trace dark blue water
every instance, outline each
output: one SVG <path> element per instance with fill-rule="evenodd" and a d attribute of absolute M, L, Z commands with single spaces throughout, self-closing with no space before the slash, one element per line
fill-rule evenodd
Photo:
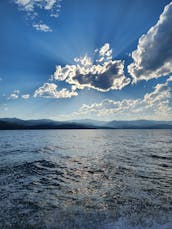
<path fill-rule="evenodd" d="M 0 131 L 0 228 L 71 228 L 130 229 L 141 229 L 145 228 L 162 229 L 172 229 L 172 130 L 45 130 L 41 131 L 37 130 L 29 130 L 27 131 Z"/>

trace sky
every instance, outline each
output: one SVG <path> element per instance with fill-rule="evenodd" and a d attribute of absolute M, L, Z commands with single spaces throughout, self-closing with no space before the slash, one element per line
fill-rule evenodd
<path fill-rule="evenodd" d="M 0 40 L 0 118 L 9 117 L 9 118 L 34 119 L 73 120 L 80 119 L 113 120 L 133 120 L 140 119 L 163 120 L 172 120 L 172 1 L 165 0 L 59 0 L 0 0 L 0 13 L 1 17 L 0 24 L 1 31 Z"/>

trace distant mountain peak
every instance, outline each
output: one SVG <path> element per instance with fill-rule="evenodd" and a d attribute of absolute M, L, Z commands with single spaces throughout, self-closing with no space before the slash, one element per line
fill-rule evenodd
<path fill-rule="evenodd" d="M 107 122 L 105 121 L 100 121 L 88 119 L 78 120 L 60 121 L 56 121 L 48 119 L 28 120 L 23 120 L 16 118 L 0 118 L 0 128 L 1 130 L 8 129 L 172 129 L 172 121 L 167 121 L 145 120 L 129 120 L 131 121 L 125 120 L 120 121 L 115 120 Z"/>

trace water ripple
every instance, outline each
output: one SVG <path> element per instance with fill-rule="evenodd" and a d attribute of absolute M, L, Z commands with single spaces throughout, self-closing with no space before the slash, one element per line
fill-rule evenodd
<path fill-rule="evenodd" d="M 0 142 L 3 146 L 0 150 L 0 208 L 0 228 L 100 228 L 105 229 L 114 228 L 141 229 L 145 228 L 160 229 L 170 229 L 171 221 L 170 216 L 172 212 L 172 152 L 171 154 L 172 143 L 170 139 L 171 132 L 167 130 L 154 131 L 132 130 L 125 131 L 107 130 L 100 130 L 54 131 L 12 131 L 0 132 Z"/>

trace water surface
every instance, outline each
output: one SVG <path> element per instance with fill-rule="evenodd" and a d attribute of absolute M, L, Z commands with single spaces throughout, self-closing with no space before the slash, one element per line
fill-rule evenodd
<path fill-rule="evenodd" d="M 172 229 L 172 223 L 171 217 L 172 209 L 172 130 L 42 130 L 29 130 L 25 131 L 0 131 L 0 228 L 69 228 L 132 229 L 141 229 L 145 228 L 162 229 Z"/>

